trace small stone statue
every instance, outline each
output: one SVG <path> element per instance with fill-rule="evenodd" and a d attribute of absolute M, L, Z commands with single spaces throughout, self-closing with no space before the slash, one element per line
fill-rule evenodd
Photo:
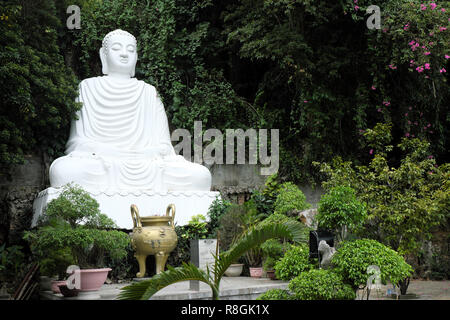
<path fill-rule="evenodd" d="M 330 247 L 326 241 L 323 240 L 319 242 L 318 250 L 322 257 L 320 263 L 321 268 L 325 269 L 329 268 L 331 264 L 331 260 L 333 256 L 336 252 L 336 250 L 334 247 Z"/>

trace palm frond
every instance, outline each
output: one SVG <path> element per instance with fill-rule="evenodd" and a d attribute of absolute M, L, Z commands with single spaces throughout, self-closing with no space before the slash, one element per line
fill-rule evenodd
<path fill-rule="evenodd" d="M 214 278 L 217 286 L 222 276 L 231 263 L 239 259 L 247 251 L 263 243 L 267 240 L 274 238 L 286 238 L 295 241 L 302 241 L 304 237 L 302 230 L 302 226 L 301 222 L 291 221 L 281 223 L 265 224 L 260 224 L 250 229 L 228 250 L 220 254 L 216 262 L 214 270 Z"/>
<path fill-rule="evenodd" d="M 213 298 L 218 291 L 214 286 L 214 283 L 211 282 L 208 274 L 191 263 L 188 264 L 184 263 L 181 267 L 174 268 L 170 266 L 168 266 L 166 271 L 154 276 L 150 279 L 134 283 L 121 289 L 123 291 L 119 294 L 118 299 L 123 300 L 147 300 L 157 292 L 165 287 L 178 282 L 190 280 L 198 280 L 207 283 L 213 291 Z"/>

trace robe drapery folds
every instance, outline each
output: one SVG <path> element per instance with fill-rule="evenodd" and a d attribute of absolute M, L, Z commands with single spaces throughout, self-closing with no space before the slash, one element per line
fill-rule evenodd
<path fill-rule="evenodd" d="M 167 117 L 162 103 L 154 87 L 135 78 L 127 79 L 118 79 L 105 76 L 86 79 L 80 83 L 78 100 L 83 104 L 82 109 L 77 113 L 78 119 L 72 123 L 70 137 L 67 143 L 66 153 L 73 158 L 92 158 L 100 161 L 103 168 L 97 174 L 102 176 L 102 171 L 107 172 L 108 179 L 107 184 L 121 189 L 135 188 L 156 189 L 164 189 L 162 178 L 165 162 L 170 159 L 177 161 L 183 161 L 177 157 L 171 143 Z M 84 179 L 96 179 L 97 172 L 93 172 Z M 96 181 L 85 181 L 89 185 L 96 185 Z M 165 160 L 160 156 L 165 155 Z"/>

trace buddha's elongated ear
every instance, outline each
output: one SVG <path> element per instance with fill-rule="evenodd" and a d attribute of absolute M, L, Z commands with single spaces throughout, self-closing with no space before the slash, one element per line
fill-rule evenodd
<path fill-rule="evenodd" d="M 135 69 L 137 62 L 138 56 L 136 52 L 136 60 L 133 66 L 132 67 L 130 74 L 131 79 L 132 78 L 135 77 Z"/>
<path fill-rule="evenodd" d="M 103 47 L 101 47 L 99 51 L 99 54 L 102 65 L 102 73 L 105 75 L 107 75 L 109 71 L 108 68 L 106 56 L 106 53 Z"/>

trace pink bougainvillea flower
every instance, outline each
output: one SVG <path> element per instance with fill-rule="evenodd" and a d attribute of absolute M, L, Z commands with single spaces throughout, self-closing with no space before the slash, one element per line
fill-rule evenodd
<path fill-rule="evenodd" d="M 428 159 L 433 159 L 433 157 L 434 156 L 430 155 L 429 154 Z"/>
<path fill-rule="evenodd" d="M 411 125 L 411 121 L 408 121 L 408 124 Z"/>
<path fill-rule="evenodd" d="M 432 53 L 430 52 L 424 52 L 424 55 L 430 55 Z"/>
<path fill-rule="evenodd" d="M 385 101 L 382 103 L 386 106 L 389 106 L 390 104 L 390 102 L 389 101 Z"/>
<path fill-rule="evenodd" d="M 391 64 L 389 66 L 390 69 L 395 70 L 397 69 L 397 67 Z"/>
<path fill-rule="evenodd" d="M 357 2 L 358 4 L 358 0 L 354 0 L 355 5 Z"/>
<path fill-rule="evenodd" d="M 416 68 L 416 70 L 419 74 L 420 73 L 424 71 L 424 68 L 421 66 L 420 66 Z"/>
<path fill-rule="evenodd" d="M 404 25 L 403 29 L 406 30 L 408 30 L 409 26 L 409 22 L 408 24 Z"/>
<path fill-rule="evenodd" d="M 408 113 L 405 113 L 405 117 L 408 117 Z"/>
<path fill-rule="evenodd" d="M 302 101 L 305 103 L 306 103 L 310 102 L 307 100 Z"/>
<path fill-rule="evenodd" d="M 445 58 L 445 59 L 449 59 L 450 57 L 450 55 L 447 55 L 446 53 Z"/>
<path fill-rule="evenodd" d="M 371 90 L 376 90 L 376 88 L 373 84 L 371 87 Z"/>
<path fill-rule="evenodd" d="M 429 63 L 425 63 L 424 67 L 425 65 L 425 69 L 429 70 L 430 68 L 430 64 Z"/>
<path fill-rule="evenodd" d="M 359 6 L 355 5 L 354 7 L 355 11 L 358 11 L 359 10 Z"/>
<path fill-rule="evenodd" d="M 446 69 L 445 68 L 441 68 L 443 69 L 440 69 L 440 73 L 446 73 Z"/>
<path fill-rule="evenodd" d="M 421 4 L 420 8 L 422 11 L 427 9 L 427 6 L 423 4 Z"/>
<path fill-rule="evenodd" d="M 380 108 L 377 109 L 378 112 L 382 112 L 382 109 Z"/>
<path fill-rule="evenodd" d="M 437 6 L 436 3 L 432 2 L 431 4 L 430 2 L 430 6 L 433 11 Z"/>
<path fill-rule="evenodd" d="M 431 125 L 432 124 L 428 123 L 427 127 L 430 127 Z"/>
<path fill-rule="evenodd" d="M 404 135 L 407 137 L 411 136 L 410 135 L 410 133 L 408 132 Z"/>
<path fill-rule="evenodd" d="M 440 31 L 444 31 L 448 29 L 445 27 L 440 27 L 439 29 Z"/>
<path fill-rule="evenodd" d="M 433 36 L 434 34 L 434 32 L 430 32 L 429 35 L 429 36 Z"/>
<path fill-rule="evenodd" d="M 369 154 L 373 154 L 373 151 L 375 150 L 371 149 L 370 148 Z"/>
<path fill-rule="evenodd" d="M 441 12 L 446 12 L 446 9 L 445 8 L 441 8 Z"/>
<path fill-rule="evenodd" d="M 407 44 L 411 46 L 415 44 L 415 42 L 416 41 L 412 40 Z"/>

